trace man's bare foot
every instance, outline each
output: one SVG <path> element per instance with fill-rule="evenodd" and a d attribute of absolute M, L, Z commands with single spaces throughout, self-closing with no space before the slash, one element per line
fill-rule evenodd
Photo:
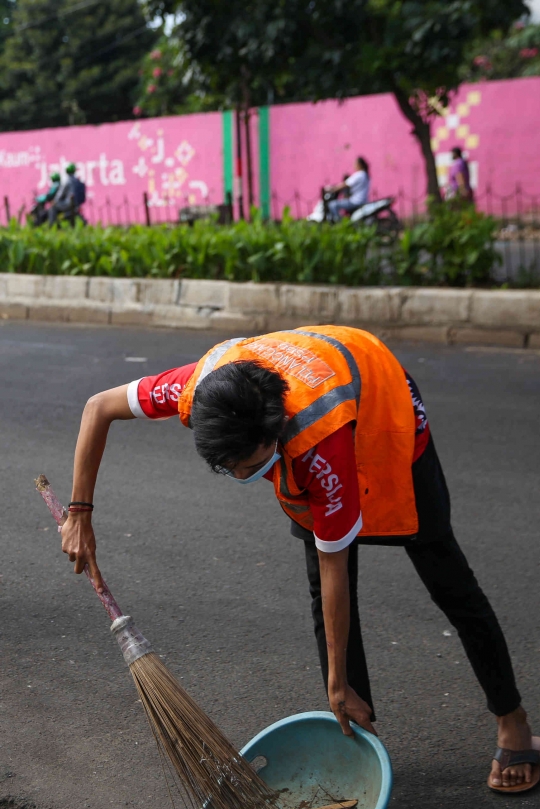
<path fill-rule="evenodd" d="M 526 711 L 521 706 L 511 713 L 501 717 L 497 717 L 498 729 L 498 746 L 514 751 L 536 749 L 540 750 L 540 737 L 533 737 L 527 719 Z M 502 771 L 498 762 L 493 761 L 489 782 L 492 787 L 510 787 L 528 784 L 532 782 L 532 766 L 528 764 L 515 765 Z"/>

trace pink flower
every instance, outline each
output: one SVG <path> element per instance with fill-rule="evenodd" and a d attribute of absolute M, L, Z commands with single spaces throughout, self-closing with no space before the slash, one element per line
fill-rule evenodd
<path fill-rule="evenodd" d="M 135 106 L 133 109 L 133 114 L 136 116 L 140 116 L 142 113 L 142 108 L 139 106 Z"/>
<path fill-rule="evenodd" d="M 155 84 L 149 84 L 147 88 L 147 93 L 151 94 L 155 92 L 157 88 Z"/>
<path fill-rule="evenodd" d="M 161 58 L 162 54 L 161 50 L 157 49 L 154 49 L 150 54 L 150 58 L 154 60 L 158 60 Z"/>
<path fill-rule="evenodd" d="M 536 57 L 538 54 L 538 48 L 534 47 L 535 48 L 525 48 L 520 50 L 519 54 L 521 58 L 527 59 Z"/>
<path fill-rule="evenodd" d="M 153 69 L 152 74 L 155 78 L 159 78 L 161 76 L 163 71 L 162 70 L 160 67 L 157 67 Z"/>
<path fill-rule="evenodd" d="M 491 67 L 491 64 L 487 56 L 475 56 L 473 60 L 473 64 L 477 67 L 487 67 L 487 66 Z"/>
<path fill-rule="evenodd" d="M 517 21 L 514 25 L 515 30 L 523 30 L 525 27 L 525 23 L 522 21 Z"/>
<path fill-rule="evenodd" d="M 167 75 L 169 76 L 173 76 L 174 74 L 174 70 L 170 69 L 167 71 Z"/>

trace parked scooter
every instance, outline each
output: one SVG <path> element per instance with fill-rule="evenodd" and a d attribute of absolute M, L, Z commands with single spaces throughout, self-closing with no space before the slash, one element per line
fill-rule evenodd
<path fill-rule="evenodd" d="M 395 197 L 388 197 L 363 204 L 350 214 L 350 222 L 358 226 L 371 225 L 375 224 L 377 228 L 377 234 L 391 241 L 396 240 L 402 225 L 392 207 Z M 337 198 L 337 193 L 325 190 L 314 208 L 313 212 L 307 217 L 308 221 L 318 222 L 333 221 L 329 214 L 328 202 Z"/>

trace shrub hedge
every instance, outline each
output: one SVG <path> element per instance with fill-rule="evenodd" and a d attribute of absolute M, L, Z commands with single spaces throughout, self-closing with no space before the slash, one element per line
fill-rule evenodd
<path fill-rule="evenodd" d="M 256 213 L 251 221 L 220 226 L 213 222 L 197 222 L 192 226 L 134 226 L 129 228 L 64 226 L 57 229 L 20 227 L 14 222 L 0 232 L 0 269 L 7 272 L 128 277 L 179 277 L 302 283 L 330 283 L 352 285 L 484 285 L 492 282 L 491 274 L 500 259 L 495 248 L 496 221 L 469 208 L 456 210 L 445 204 L 434 209 L 429 220 L 403 231 L 394 245 L 383 244 L 374 227 L 356 228 L 347 221 L 332 226 L 293 220 L 286 211 L 281 223 L 264 223 Z"/>

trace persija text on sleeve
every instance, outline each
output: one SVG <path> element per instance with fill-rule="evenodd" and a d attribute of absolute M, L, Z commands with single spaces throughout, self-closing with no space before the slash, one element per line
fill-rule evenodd
<path fill-rule="evenodd" d="M 348 546 L 361 530 L 362 524 L 352 422 L 330 435 L 307 453 L 294 460 L 293 469 L 295 479 L 300 488 L 307 489 L 310 510 L 313 516 L 315 541 L 319 549 L 328 552 L 338 551 Z"/>

